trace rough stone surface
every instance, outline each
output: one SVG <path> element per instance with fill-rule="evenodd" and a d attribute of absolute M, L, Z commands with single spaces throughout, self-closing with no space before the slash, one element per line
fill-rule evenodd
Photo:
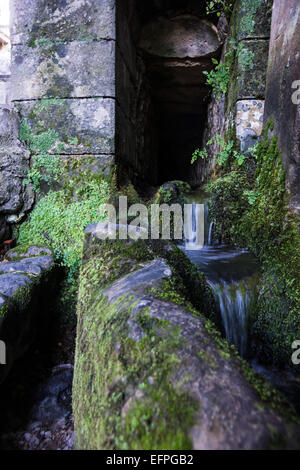
<path fill-rule="evenodd" d="M 0 217 L 4 214 L 14 214 L 20 212 L 24 212 L 30 209 L 34 201 L 34 196 L 31 187 L 23 185 L 23 180 L 29 168 L 29 162 L 30 154 L 21 144 L 18 139 L 19 129 L 19 118 L 17 113 L 11 107 L 7 106 L 0 106 Z M 6 233 L 4 221 L 2 228 Z"/>
<path fill-rule="evenodd" d="M 114 154 L 114 135 L 115 131 L 114 114 L 115 103 L 114 99 L 108 98 L 92 98 L 90 99 L 76 99 L 52 100 L 45 106 L 39 106 L 39 103 L 32 101 L 25 101 L 18 104 L 18 106 L 27 126 L 29 127 L 33 135 L 38 136 L 46 133 L 52 130 L 55 135 L 51 143 L 48 153 L 59 154 L 77 155 L 84 154 Z M 33 143 L 31 146 L 32 153 L 45 153 Z"/>
<path fill-rule="evenodd" d="M 30 151 L 32 167 L 35 154 L 55 154 L 60 156 L 63 164 L 78 161 L 77 155 L 87 162 L 92 157 L 94 163 L 87 165 L 92 172 L 110 177 L 114 163 L 115 143 L 115 45 L 116 33 L 115 0 L 62 0 L 52 3 L 45 0 L 23 1 L 21 8 L 18 0 L 12 0 L 11 5 L 12 29 L 12 101 L 18 110 L 22 120 L 21 133 L 25 144 Z M 14 188 L 8 185 L 3 193 L 19 193 L 20 180 Z M 62 180 L 57 186 L 56 181 L 46 188 L 42 188 L 42 192 L 61 187 Z M 26 198 L 26 208 L 22 209 L 23 214 L 30 205 L 30 197 Z M 14 207 L 14 213 L 22 210 Z M 18 198 L 13 194 L 14 202 Z"/>
<path fill-rule="evenodd" d="M 48 256 L 53 254 L 52 253 L 50 249 L 46 247 L 32 246 L 27 249 L 25 253 L 19 252 L 13 249 L 9 251 L 5 254 L 5 258 L 9 260 L 12 260 L 22 258 L 27 258 L 35 256 L 48 255 Z"/>
<path fill-rule="evenodd" d="M 69 44 L 54 44 L 50 49 L 39 46 L 33 48 L 26 46 L 16 46 L 14 50 L 12 68 L 11 87 L 13 100 L 39 99 L 45 97 L 56 97 L 65 98 L 73 97 L 106 96 L 111 97 L 115 95 L 114 67 L 115 49 L 115 41 L 98 41 L 100 42 L 83 43 L 73 42 Z"/>
<path fill-rule="evenodd" d="M 282 152 L 283 162 L 287 171 L 287 187 L 291 195 L 291 208 L 295 213 L 300 214 L 300 194 L 299 190 L 300 184 L 300 107 L 299 90 L 300 82 L 293 87 L 294 82 L 300 80 L 300 55 L 299 51 L 300 35 L 300 3 L 296 0 L 274 0 L 270 49 L 268 68 L 265 113 L 265 122 L 272 118 L 274 122 L 274 132 L 278 137 L 279 148 Z M 294 103 L 292 99 L 294 93 Z"/>
<path fill-rule="evenodd" d="M 186 449 L 266 449 L 275 446 L 282 448 L 297 448 L 300 438 L 299 429 L 296 425 L 289 423 L 267 404 L 262 402 L 252 385 L 245 378 L 239 359 L 228 350 L 223 350 L 222 342 L 201 314 L 194 315 L 184 306 L 159 297 L 162 281 L 169 278 L 174 273 L 163 259 L 134 263 L 134 255 L 129 254 L 127 241 L 117 246 L 118 265 L 123 267 L 123 274 L 112 283 L 108 282 L 112 271 L 99 264 L 99 255 L 106 257 L 110 253 L 109 259 L 113 267 L 112 245 L 98 239 L 99 227 L 90 226 L 87 233 L 78 307 L 79 316 L 73 397 L 76 443 L 77 449 L 142 449 L 154 442 L 157 450 L 166 447 L 178 450 L 177 432 L 186 433 Z M 166 395 L 162 378 L 157 380 L 160 370 L 150 360 L 145 362 L 133 352 L 142 341 L 146 348 L 149 340 L 154 360 L 160 361 L 156 354 L 157 340 L 161 352 L 169 350 L 163 360 L 168 362 L 169 354 L 176 359 L 166 374 L 169 389 Z M 184 393 L 184 416 L 177 423 L 176 410 L 171 408 L 173 393 Z M 149 427 L 133 425 L 146 410 Z M 164 433 L 159 439 L 159 420 L 156 409 L 165 414 L 163 419 Z M 130 373 L 131 355 L 134 354 L 134 375 Z M 193 419 L 189 422 L 185 419 L 192 408 Z M 160 410 L 159 394 L 163 396 L 163 410 Z M 92 264 L 99 266 L 94 273 L 90 271 Z M 132 244 L 132 253 L 142 249 Z M 106 359 L 101 356 L 101 348 L 105 348 Z M 119 424 L 114 428 L 108 427 L 110 422 Z M 126 435 L 125 424 L 131 431 Z M 143 323 L 139 320 L 143 314 Z M 142 349 L 147 357 L 147 350 Z"/>
<path fill-rule="evenodd" d="M 53 260 L 51 256 L 41 256 L 39 257 L 29 258 L 19 261 L 14 262 L 0 263 L 0 273 L 25 273 L 35 275 L 40 275 L 42 271 L 51 267 Z M 0 277 L 0 283 L 1 281 L 1 275 Z"/>
<path fill-rule="evenodd" d="M 241 151 L 244 152 L 255 145 L 257 139 L 261 134 L 263 128 L 264 114 L 264 100 L 243 100 L 237 102 L 236 121 L 236 135 L 240 142 L 241 147 Z"/>
<path fill-rule="evenodd" d="M 189 58 L 197 58 L 210 55 L 218 50 L 221 44 L 219 38 L 217 28 L 206 20 L 199 20 L 199 18 L 188 15 L 184 15 L 170 19 L 159 18 L 145 26 L 143 30 L 139 46 L 149 54 L 159 57 L 184 59 Z"/>
<path fill-rule="evenodd" d="M 14 273 L 12 274 L 6 274 L 0 275 L 0 293 L 6 297 L 10 298 L 10 297 L 14 296 L 20 288 L 26 286 L 27 284 L 31 284 L 32 281 L 26 276 L 22 274 Z"/>
<path fill-rule="evenodd" d="M 17 142 L 15 146 L 2 149 L 0 147 L 0 213 L 7 214 L 12 214 L 28 210 L 33 205 L 34 197 L 29 186 L 24 191 L 23 180 L 29 168 L 29 152 Z"/>
<path fill-rule="evenodd" d="M 54 2 L 50 2 L 46 0 L 23 0 L 21 9 L 19 0 L 11 0 L 12 31 L 12 44 L 24 44 L 28 43 L 34 47 L 35 43 L 42 39 L 45 41 L 60 41 L 64 42 L 73 41 L 90 41 L 96 39 L 115 39 L 115 4 L 114 0 L 61 0 Z"/>
<path fill-rule="evenodd" d="M 251 66 L 244 66 L 239 62 L 237 66 L 237 100 L 246 99 L 262 99 L 265 97 L 266 81 L 266 65 L 268 61 L 269 47 L 269 40 L 248 40 L 243 42 L 243 48 L 253 54 L 253 57 Z"/>

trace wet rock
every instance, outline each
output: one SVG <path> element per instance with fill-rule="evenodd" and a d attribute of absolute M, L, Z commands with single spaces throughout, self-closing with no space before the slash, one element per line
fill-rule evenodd
<path fill-rule="evenodd" d="M 115 96 L 115 84 L 112 78 L 113 59 L 115 52 L 115 41 L 100 41 L 98 42 L 75 42 L 68 44 L 53 44 L 50 50 L 42 46 L 30 47 L 23 45 L 15 46 L 13 55 L 11 84 L 12 96 L 13 100 L 36 99 L 53 96 L 62 98 L 69 97 L 106 96 Z M 18 57 L 26 57 L 24 61 L 20 62 Z M 64 46 L 63 57 L 61 51 Z"/>
<path fill-rule="evenodd" d="M 26 276 L 22 274 L 15 273 L 13 274 L 6 274 L 0 275 L 0 292 L 3 296 L 11 298 L 15 294 L 16 294 L 21 287 L 25 287 L 33 282 Z"/>
<path fill-rule="evenodd" d="M 47 247 L 31 246 L 23 253 L 19 251 L 16 251 L 13 249 L 6 253 L 5 257 L 9 260 L 13 260 L 16 258 L 27 258 L 35 256 L 47 255 L 50 256 L 52 255 L 52 251 L 48 248 Z"/>
<path fill-rule="evenodd" d="M 0 263 L 0 273 L 23 273 L 35 275 L 40 275 L 42 271 L 50 269 L 54 259 L 50 256 L 42 256 L 40 257 L 28 258 L 20 261 Z M 1 283 L 1 276 L 0 281 Z"/>
<path fill-rule="evenodd" d="M 18 0 L 13 0 L 11 4 L 12 30 L 12 44 L 24 44 L 29 43 L 34 47 L 37 40 L 43 38 L 46 45 L 55 41 L 63 43 L 69 41 L 90 41 L 94 39 L 115 39 L 115 0 L 97 0 L 97 2 L 92 2 L 89 0 L 66 0 L 53 3 L 46 0 L 24 0 L 20 9 Z M 63 48 L 60 54 L 64 55 Z"/>
<path fill-rule="evenodd" d="M 36 394 L 36 404 L 31 414 L 32 419 L 40 421 L 41 423 L 50 425 L 69 414 L 71 410 L 72 390 L 72 383 L 73 373 L 72 369 L 65 369 L 52 376 L 44 383 L 40 386 Z M 64 423 L 63 419 L 62 423 Z"/>

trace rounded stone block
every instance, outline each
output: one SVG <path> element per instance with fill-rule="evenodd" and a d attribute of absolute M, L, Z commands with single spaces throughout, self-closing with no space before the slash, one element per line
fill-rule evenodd
<path fill-rule="evenodd" d="M 153 56 L 167 58 L 177 58 L 181 59 L 188 58 L 197 58 L 209 55 L 217 51 L 221 45 L 216 27 L 209 22 L 190 15 L 183 15 L 172 19 L 160 18 L 146 25 L 142 32 L 140 46 L 144 51 Z"/>

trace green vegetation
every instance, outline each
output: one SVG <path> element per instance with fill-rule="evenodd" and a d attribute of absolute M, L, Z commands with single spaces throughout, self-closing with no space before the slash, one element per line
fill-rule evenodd
<path fill-rule="evenodd" d="M 130 338 L 127 323 L 132 307 L 128 308 L 128 314 L 116 315 L 116 306 L 110 305 L 103 299 L 91 304 L 87 303 L 85 295 L 82 290 L 79 299 L 79 316 L 85 324 L 82 330 L 85 337 L 79 345 L 90 344 L 84 354 L 77 350 L 74 389 L 74 405 L 75 421 L 78 425 L 77 444 L 79 448 L 96 448 L 109 449 L 116 448 L 121 450 L 134 449 L 154 450 L 159 449 L 191 449 L 191 444 L 188 432 L 193 423 L 194 415 L 197 407 L 186 392 L 172 385 L 171 375 L 178 362 L 176 354 L 183 341 L 180 337 L 180 328 L 157 319 L 150 318 L 142 310 L 136 319 L 145 333 L 144 337 L 139 341 Z M 124 380 L 135 393 L 131 397 L 124 394 Z M 92 386 L 91 393 L 87 395 L 84 391 L 90 382 Z M 83 315 L 89 305 L 93 305 L 89 315 Z M 99 340 L 96 345 L 93 338 L 96 333 Z M 169 341 L 165 340 L 167 331 Z M 93 351 L 93 345 L 97 350 Z"/>
<path fill-rule="evenodd" d="M 215 66 L 215 68 L 209 72 L 205 71 L 202 73 L 207 76 L 206 83 L 211 86 L 214 94 L 218 102 L 227 91 L 230 78 L 230 66 L 229 61 L 219 62 L 213 58 L 212 61 Z"/>
<path fill-rule="evenodd" d="M 236 31 L 232 28 L 234 32 L 232 36 L 228 41 L 224 60 L 220 62 L 213 58 L 212 61 L 215 67 L 210 72 L 206 71 L 203 72 L 207 78 L 206 83 L 211 86 L 214 96 L 219 102 L 223 95 L 227 93 L 230 81 L 235 72 L 235 66 L 237 63 L 241 72 L 253 69 L 254 65 L 254 53 L 241 41 L 239 41 L 238 36 L 241 35 L 245 37 L 249 36 L 254 32 L 255 26 L 255 16 L 262 4 L 262 0 L 242 0 L 242 15 Z M 234 2 L 222 0 L 209 1 L 207 7 L 207 14 L 214 12 L 220 15 L 222 10 L 226 15 L 231 14 Z"/>
<path fill-rule="evenodd" d="M 172 376 L 179 361 L 180 351 L 185 340 L 180 336 L 181 328 L 166 321 L 148 316 L 147 308 L 141 309 L 135 315 L 135 320 L 143 330 L 144 336 L 138 341 L 131 337 L 128 321 L 136 305 L 133 297 L 120 298 L 116 303 L 109 303 L 99 292 L 121 277 L 140 268 L 144 263 L 158 257 L 154 244 L 143 241 L 101 241 L 94 239 L 87 241 L 81 274 L 78 307 L 78 315 L 81 325 L 76 354 L 76 368 L 74 386 L 74 412 L 78 430 L 77 439 L 77 448 L 130 449 L 191 449 L 191 444 L 188 431 L 192 426 L 198 403 L 194 403 L 190 396 L 181 385 L 173 386 Z M 124 383 L 127 384 L 128 393 L 124 393 Z M 121 301 L 122 311 L 117 313 Z"/>
<path fill-rule="evenodd" d="M 242 166 L 248 156 L 241 154 L 235 148 L 235 142 L 232 140 L 227 141 L 223 139 L 219 134 L 208 141 L 206 145 L 202 150 L 198 149 L 195 150 L 192 156 L 191 164 L 195 163 L 199 157 L 201 159 L 206 159 L 209 157 L 209 153 L 207 147 L 215 143 L 218 145 L 219 150 L 217 154 L 217 162 L 220 167 L 225 166 L 228 162 L 230 158 L 237 161 L 238 166 Z"/>
<path fill-rule="evenodd" d="M 59 182 L 62 176 L 63 171 L 61 165 L 61 161 L 59 156 L 47 154 L 41 154 L 33 157 L 33 162 L 27 176 L 24 180 L 24 184 L 32 184 L 34 189 L 36 193 L 40 193 L 41 185 L 43 182 L 50 186 L 57 182 Z"/>
<path fill-rule="evenodd" d="M 28 220 L 20 226 L 18 236 L 18 244 L 25 245 L 40 245 L 47 246 L 53 250 L 57 262 L 67 270 L 67 277 L 62 295 L 63 310 L 71 311 L 74 306 L 76 300 L 77 282 L 81 261 L 85 227 L 89 224 L 101 221 L 106 216 L 101 210 L 101 205 L 107 202 L 111 192 L 112 183 L 101 176 L 92 175 L 87 171 L 81 171 L 80 175 L 74 175 L 65 181 L 61 190 L 57 191 L 50 190 L 43 198 L 38 201 Z M 37 174 L 36 178 L 39 183 L 43 177 L 39 171 L 35 169 Z"/>
<path fill-rule="evenodd" d="M 207 2 L 206 11 L 207 15 L 213 14 L 217 13 L 217 16 L 221 16 L 222 11 L 223 12 L 227 15 L 225 16 L 230 16 L 231 13 L 234 5 L 234 0 L 210 0 Z"/>
<path fill-rule="evenodd" d="M 270 121 L 264 130 L 262 139 L 256 149 L 252 164 L 256 166 L 256 172 L 243 165 L 238 172 L 231 161 L 227 172 L 209 185 L 212 195 L 210 211 L 212 219 L 216 221 L 216 237 L 223 241 L 249 247 L 262 263 L 263 274 L 262 287 L 254 323 L 254 335 L 257 340 L 257 354 L 262 356 L 265 360 L 285 364 L 290 364 L 291 344 L 300 333 L 300 276 L 299 272 L 300 260 L 300 241 L 297 218 L 288 211 L 288 198 L 285 186 L 285 173 L 282 163 L 276 136 L 271 137 L 270 132 L 274 129 Z"/>

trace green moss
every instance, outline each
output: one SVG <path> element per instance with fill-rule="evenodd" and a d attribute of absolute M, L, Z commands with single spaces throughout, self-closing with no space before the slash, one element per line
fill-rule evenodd
<path fill-rule="evenodd" d="M 238 229 L 240 219 L 247 209 L 248 211 L 250 206 L 247 192 L 252 188 L 251 182 L 246 173 L 241 170 L 239 171 L 231 171 L 210 184 L 208 188 L 211 193 L 210 208 L 209 206 L 210 218 L 215 222 L 214 231 L 214 237 L 221 242 L 226 243 L 235 241 L 235 235 Z"/>
<path fill-rule="evenodd" d="M 54 129 L 50 129 L 44 132 L 38 134 L 34 134 L 24 118 L 23 118 L 21 122 L 20 131 L 20 135 L 19 133 L 20 140 L 24 141 L 32 152 L 45 154 L 50 150 L 53 145 L 57 142 L 58 138 L 58 134 Z"/>
<path fill-rule="evenodd" d="M 300 241 L 297 218 L 288 211 L 288 196 L 285 186 L 285 171 L 282 164 L 282 158 L 278 146 L 276 136 L 270 136 L 274 125 L 270 121 L 265 128 L 256 153 L 256 169 L 254 178 L 251 172 L 245 172 L 241 175 L 232 172 L 211 184 L 212 196 L 211 214 L 216 222 L 217 235 L 224 241 L 242 246 L 249 247 L 261 262 L 263 274 L 259 299 L 256 310 L 253 314 L 253 335 L 256 341 L 255 347 L 257 355 L 267 362 L 274 362 L 286 366 L 291 365 L 291 346 L 294 340 L 300 336 L 300 274 L 299 270 L 300 262 Z"/>
<path fill-rule="evenodd" d="M 118 303 L 109 306 L 104 298 L 99 297 L 97 285 L 102 284 L 103 270 L 96 269 L 90 283 L 90 272 L 83 271 L 84 285 L 89 283 L 90 289 L 80 288 L 78 308 L 81 335 L 76 355 L 76 366 L 74 386 L 74 404 L 75 424 L 77 428 L 77 448 L 92 449 L 143 449 L 147 450 L 164 449 L 188 449 L 192 447 L 188 432 L 193 424 L 194 416 L 198 406 L 183 389 L 172 386 L 172 373 L 178 362 L 176 352 L 182 345 L 179 328 L 167 322 L 148 317 L 146 310 L 140 310 L 136 320 L 144 330 L 144 336 L 139 342 L 130 338 L 127 321 L 134 306 L 128 307 L 127 314 L 122 311 L 122 315 L 117 315 Z"/>
<path fill-rule="evenodd" d="M 0 318 L 2 318 L 6 317 L 6 316 L 9 312 L 9 305 L 6 303 L 0 307 Z"/>
<path fill-rule="evenodd" d="M 9 259 L 12 261 L 18 261 L 24 259 L 24 256 L 20 256 L 22 255 L 26 255 L 27 252 L 29 248 L 33 246 L 33 244 L 29 243 L 25 244 L 19 245 L 14 248 L 10 250 L 6 253 L 6 259 L 10 254 Z M 45 251 L 41 251 L 41 253 L 35 256 L 39 256 L 48 255 L 49 253 Z M 35 244 L 34 246 L 45 249 L 45 248 L 44 244 L 43 246 Z M 13 257 L 12 254 L 16 254 Z M 31 255 L 30 257 L 36 257 Z"/>
<path fill-rule="evenodd" d="M 166 183 L 160 187 L 154 199 L 153 204 L 183 204 L 187 202 L 186 198 L 187 194 L 191 191 L 189 184 L 185 182 L 176 180 L 177 181 L 171 181 Z"/>

